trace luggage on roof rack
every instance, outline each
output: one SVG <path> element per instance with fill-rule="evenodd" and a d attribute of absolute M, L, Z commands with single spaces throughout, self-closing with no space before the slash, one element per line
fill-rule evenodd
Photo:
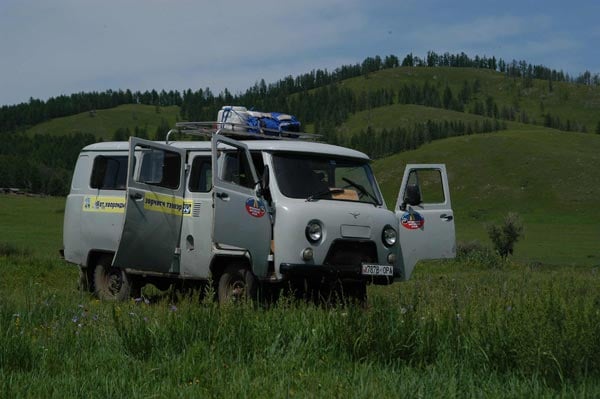
<path fill-rule="evenodd" d="M 168 132 L 166 139 L 167 144 L 172 133 L 179 133 L 198 136 L 210 136 L 217 134 L 240 137 L 244 139 L 316 140 L 320 139 L 322 135 L 300 132 L 300 123 L 295 116 L 277 112 L 268 112 L 253 111 L 241 106 L 224 106 L 218 113 L 217 122 L 182 122 L 176 123 L 176 128 Z"/>
<path fill-rule="evenodd" d="M 250 110 L 242 106 L 224 106 L 218 113 L 217 120 L 220 128 L 235 130 L 246 129 L 247 132 L 256 133 L 262 132 L 268 135 L 274 135 L 273 132 L 300 132 L 300 128 L 301 124 L 295 116 L 278 112 L 265 112 Z"/>

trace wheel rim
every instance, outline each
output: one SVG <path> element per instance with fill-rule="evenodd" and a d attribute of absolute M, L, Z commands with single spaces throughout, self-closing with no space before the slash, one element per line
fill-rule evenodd
<path fill-rule="evenodd" d="M 111 269 L 108 274 L 107 279 L 107 288 L 111 295 L 117 295 L 122 288 L 123 284 L 123 280 L 120 271 L 113 269 Z"/>
<path fill-rule="evenodd" d="M 246 284 L 241 280 L 237 279 L 233 281 L 232 282 L 229 288 L 229 298 L 234 302 L 239 302 L 245 298 L 246 294 Z"/>

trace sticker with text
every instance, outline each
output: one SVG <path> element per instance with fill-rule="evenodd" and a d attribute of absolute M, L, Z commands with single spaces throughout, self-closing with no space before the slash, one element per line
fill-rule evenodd
<path fill-rule="evenodd" d="M 414 230 L 422 228 L 424 226 L 425 220 L 422 215 L 417 212 L 413 211 L 411 212 L 406 212 L 401 218 L 401 225 L 407 229 Z"/>
<path fill-rule="evenodd" d="M 245 207 L 247 212 L 252 216 L 258 218 L 263 217 L 266 212 L 266 209 L 262 201 L 254 198 L 248 198 L 245 203 Z"/>

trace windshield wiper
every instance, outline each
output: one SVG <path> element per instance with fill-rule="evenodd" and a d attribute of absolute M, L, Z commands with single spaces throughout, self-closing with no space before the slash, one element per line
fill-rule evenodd
<path fill-rule="evenodd" d="M 307 202 L 311 202 L 324 197 L 328 195 L 339 194 L 344 192 L 344 190 L 339 188 L 332 188 L 334 189 L 330 189 L 315 193 L 309 196 L 306 200 Z"/>
<path fill-rule="evenodd" d="M 379 205 L 379 202 L 377 198 L 372 194 L 363 186 L 343 176 L 342 180 L 346 182 L 351 186 L 359 190 L 361 194 L 366 195 L 373 200 L 375 205 Z"/>

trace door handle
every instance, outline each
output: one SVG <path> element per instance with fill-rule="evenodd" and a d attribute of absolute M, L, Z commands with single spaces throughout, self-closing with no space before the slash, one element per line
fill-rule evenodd
<path fill-rule="evenodd" d="M 445 221 L 451 221 L 453 220 L 453 216 L 451 215 L 442 214 L 441 216 L 440 214 L 440 219 L 441 219 Z"/>
<path fill-rule="evenodd" d="M 136 200 L 141 200 L 143 197 L 141 193 L 134 193 L 129 195 L 131 199 Z"/>
<path fill-rule="evenodd" d="M 227 201 L 229 200 L 229 195 L 227 193 L 223 192 L 217 192 L 216 195 L 217 198 Z"/>

